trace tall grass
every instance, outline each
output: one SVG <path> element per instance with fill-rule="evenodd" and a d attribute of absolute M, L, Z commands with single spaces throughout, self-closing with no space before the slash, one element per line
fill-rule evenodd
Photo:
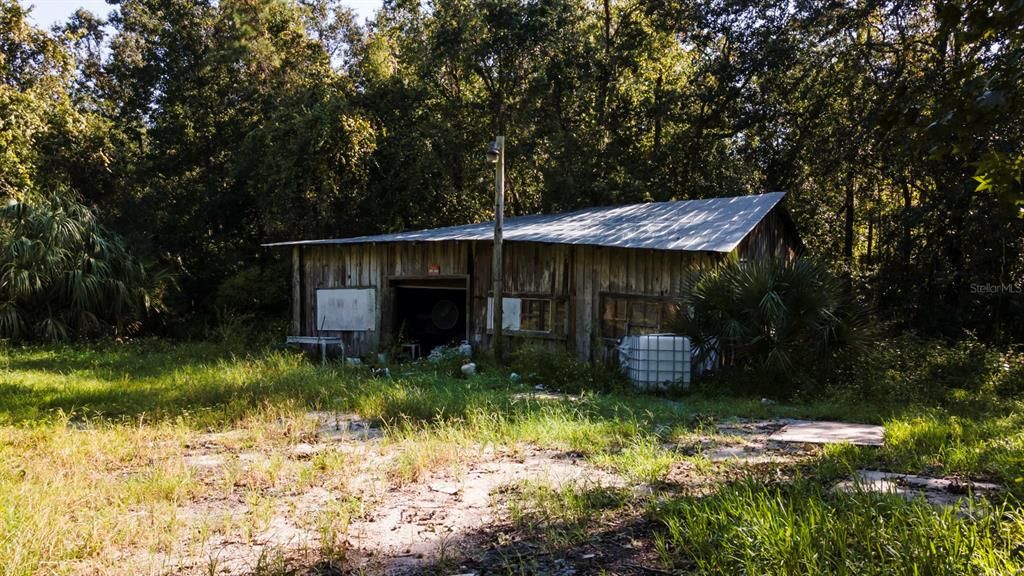
<path fill-rule="evenodd" d="M 180 534 L 175 512 L 178 504 L 201 493 L 175 447 L 183 431 L 174 425 L 108 428 L 85 431 L 59 423 L 44 427 L 0 428 L 0 548 L 0 575 L 17 576 L 44 573 L 87 573 L 102 570 L 103 560 L 128 547 L 163 553 L 172 549 Z"/>
<path fill-rule="evenodd" d="M 603 518 L 623 514 L 623 508 L 629 504 L 632 497 L 627 490 L 591 485 L 584 483 L 569 483 L 558 488 L 542 481 L 529 481 L 510 488 L 506 504 L 511 522 L 528 535 L 540 539 L 548 549 L 555 550 L 580 544 L 588 539 L 590 529 Z"/>
<path fill-rule="evenodd" d="M 888 429 L 885 449 L 863 453 L 861 463 L 912 472 L 940 473 L 998 480 L 1024 491 L 1024 412 L 1024 403 L 1003 402 L 999 411 L 959 416 L 941 410 L 912 408 L 900 415 L 897 406 L 882 407 L 841 397 L 797 404 L 762 404 L 759 399 L 692 395 L 677 403 L 624 391 L 613 394 L 584 395 L 580 401 L 537 400 L 523 394 L 529 387 L 512 383 L 503 372 L 493 369 L 471 380 L 452 379 L 444 370 L 430 365 L 397 367 L 389 379 L 372 379 L 366 371 L 338 366 L 321 367 L 292 352 L 255 353 L 239 357 L 219 346 L 146 341 L 128 346 L 0 348 L 0 423 L 27 425 L 84 421 L 109 424 L 172 423 L 193 429 L 224 428 L 255 421 L 298 415 L 312 409 L 351 411 L 383 423 L 389 437 L 399 441 L 428 437 L 461 438 L 462 444 L 530 442 L 546 447 L 604 455 L 602 464 L 644 470 L 630 463 L 631 456 L 642 455 L 656 477 L 668 457 L 652 447 L 673 436 L 672 430 L 686 431 L 694 415 L 766 417 L 778 416 L 883 421 Z"/>
<path fill-rule="evenodd" d="M 809 574 L 868 575 L 909 574 L 948 575 L 979 574 L 999 575 L 1020 573 L 1022 567 L 1021 546 L 1024 540 L 1024 513 L 1008 505 L 991 507 L 979 504 L 964 515 L 954 508 L 938 509 L 922 501 L 908 502 L 897 496 L 863 492 L 831 494 L 812 481 L 800 481 L 784 486 L 769 486 L 749 480 L 723 489 L 711 496 L 684 498 L 668 503 L 654 513 L 663 527 L 656 536 L 656 548 L 666 565 L 697 574 L 753 574 L 774 575 Z"/>
<path fill-rule="evenodd" d="M 970 478 L 994 480 L 1006 484 L 1013 490 L 1024 493 L 1024 403 L 1017 403 L 1017 409 L 1006 414 L 996 414 L 973 418 L 954 416 L 935 411 L 891 420 L 886 423 L 886 445 L 877 452 L 878 465 L 909 472 L 926 472 L 937 475 L 954 475 Z"/>
<path fill-rule="evenodd" d="M 298 353 L 279 351 L 240 355 L 223 346 L 147 341 L 125 345 L 0 349 L 0 576 L 111 571 L 123 550 L 169 553 L 188 524 L 175 516 L 181 503 L 204 498 L 246 498 L 255 527 L 267 507 L 266 490 L 316 485 L 345 494 L 353 462 L 349 456 L 321 454 L 302 464 L 271 456 L 257 465 L 228 457 L 219 483 L 199 483 L 183 459 L 188 445 L 209 431 L 233 431 L 223 439 L 225 451 L 286 449 L 315 431 L 305 414 L 311 410 L 354 412 L 381 425 L 389 463 L 384 472 L 393 483 L 416 482 L 437 468 L 460 468 L 487 446 L 511 448 L 524 444 L 578 453 L 634 483 L 660 484 L 679 455 L 670 443 L 710 418 L 825 417 L 886 423 L 886 445 L 880 449 L 834 447 L 802 475 L 817 477 L 817 483 L 772 488 L 751 484 L 733 486 L 704 499 L 681 499 L 653 512 L 661 525 L 661 550 L 665 560 L 681 570 L 778 573 L 821 570 L 897 573 L 896 565 L 917 552 L 923 574 L 942 553 L 972 572 L 1009 568 L 1023 531 L 1018 510 L 1001 510 L 1002 521 L 963 518 L 930 508 L 867 495 L 830 495 L 820 486 L 862 467 L 1000 481 L 1017 497 L 1024 495 L 1024 405 L 1005 401 L 995 410 L 957 414 L 946 409 L 898 408 L 836 398 L 793 404 L 763 404 L 760 399 L 695 394 L 674 400 L 640 395 L 625 390 L 570 399 L 539 399 L 494 366 L 472 379 L 454 379 L 445 367 L 428 364 L 392 367 L 392 378 L 372 378 L 367 370 L 309 363 Z M 528 510 L 563 509 L 552 537 L 566 543 L 581 541 L 591 520 L 622 509 L 628 499 L 596 494 L 531 491 L 522 521 L 541 518 Z M 340 537 L 325 524 L 328 547 Z M 970 545 L 974 560 L 964 560 L 964 546 Z M 875 559 L 878 570 L 858 556 Z"/>

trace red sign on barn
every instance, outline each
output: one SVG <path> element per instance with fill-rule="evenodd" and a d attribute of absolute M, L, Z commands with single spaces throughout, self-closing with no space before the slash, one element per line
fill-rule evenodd
<path fill-rule="evenodd" d="M 439 264 L 428 264 L 427 275 L 440 275 L 441 271 L 441 268 Z"/>

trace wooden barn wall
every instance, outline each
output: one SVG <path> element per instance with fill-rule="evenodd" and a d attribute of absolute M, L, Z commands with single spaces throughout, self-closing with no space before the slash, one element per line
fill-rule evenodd
<path fill-rule="evenodd" d="M 293 251 L 293 293 L 298 295 L 291 319 L 294 333 L 305 335 L 342 335 L 350 353 L 365 354 L 378 350 L 390 331 L 392 298 L 390 278 L 428 278 L 430 266 L 440 266 L 440 277 L 467 279 L 469 290 L 469 339 L 478 346 L 490 346 L 487 324 L 487 300 L 492 291 L 491 272 L 492 249 L 489 242 L 450 242 L 438 242 L 308 246 Z M 687 281 L 694 266 L 721 261 L 722 254 L 528 243 L 505 244 L 505 296 L 551 298 L 555 312 L 551 334 L 510 334 L 510 346 L 529 341 L 575 352 L 582 359 L 599 359 L 609 344 L 601 340 L 601 294 L 649 298 L 684 299 L 688 292 Z M 319 332 L 315 324 L 315 305 L 317 288 L 372 287 L 377 289 L 377 322 L 373 332 Z M 772 211 L 736 249 L 743 258 L 758 258 L 773 254 L 793 257 L 799 248 L 785 215 Z"/>
<path fill-rule="evenodd" d="M 799 248 L 799 242 L 796 237 L 791 223 L 781 207 L 776 207 L 746 236 L 736 249 L 737 254 L 744 259 L 750 260 L 769 257 L 777 257 L 787 259 L 796 258 Z"/>
<path fill-rule="evenodd" d="M 293 277 L 293 289 L 300 292 L 299 334 L 307 335 L 342 336 L 349 354 L 366 354 L 379 349 L 383 338 L 390 328 L 391 308 L 391 290 L 389 277 L 427 277 L 431 265 L 439 265 L 443 277 L 467 277 L 469 270 L 468 244 L 454 242 L 410 243 L 308 246 L 303 248 L 298 256 L 301 277 L 297 283 Z M 374 331 L 353 332 L 320 331 L 316 325 L 316 290 L 323 288 L 347 288 L 376 288 L 377 319 Z M 293 328 L 295 320 L 293 311 Z"/>
<path fill-rule="evenodd" d="M 569 349 L 571 321 L 570 316 L 572 289 L 572 247 L 565 245 L 515 242 L 503 244 L 504 297 L 533 297 L 551 299 L 554 307 L 553 331 L 547 335 L 535 335 L 509 334 L 507 340 L 512 347 L 526 341 L 543 344 L 556 349 Z M 471 340 L 479 346 L 490 346 L 490 337 L 487 330 L 487 299 L 493 293 L 492 266 L 493 253 L 491 242 L 474 242 L 471 249 L 473 265 L 471 285 Z"/>
<path fill-rule="evenodd" d="M 691 268 L 700 263 L 710 263 L 722 258 L 718 254 L 640 249 L 628 249 L 591 246 L 573 246 L 573 274 L 572 288 L 575 295 L 572 319 L 575 351 L 580 359 L 602 359 L 609 343 L 602 341 L 600 332 L 601 296 L 607 294 L 648 298 L 683 299 L 688 293 Z"/>

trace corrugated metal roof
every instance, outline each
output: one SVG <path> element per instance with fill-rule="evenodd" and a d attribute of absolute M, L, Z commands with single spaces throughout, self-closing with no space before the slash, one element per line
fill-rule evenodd
<path fill-rule="evenodd" d="M 784 191 L 757 195 L 587 208 L 571 212 L 506 218 L 504 229 L 504 240 L 510 242 L 529 242 L 607 246 L 612 247 L 688 251 L 731 252 L 740 242 L 784 197 Z M 321 245 L 372 243 L 492 240 L 493 236 L 493 221 L 475 224 L 361 237 L 269 243 L 263 246 Z"/>

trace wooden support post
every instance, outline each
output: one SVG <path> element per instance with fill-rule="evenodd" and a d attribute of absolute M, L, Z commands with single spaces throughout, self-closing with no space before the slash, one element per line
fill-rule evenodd
<path fill-rule="evenodd" d="M 493 330 L 492 347 L 496 362 L 503 364 L 503 284 L 503 257 L 502 253 L 503 231 L 504 201 L 504 136 L 498 135 L 495 141 L 498 153 L 496 165 L 495 212 L 493 274 L 494 285 L 493 292 Z"/>
<path fill-rule="evenodd" d="M 292 301 L 291 335 L 301 335 L 301 322 L 303 297 L 301 291 L 301 246 L 293 246 L 292 251 L 292 284 L 291 288 L 292 296 Z"/>

